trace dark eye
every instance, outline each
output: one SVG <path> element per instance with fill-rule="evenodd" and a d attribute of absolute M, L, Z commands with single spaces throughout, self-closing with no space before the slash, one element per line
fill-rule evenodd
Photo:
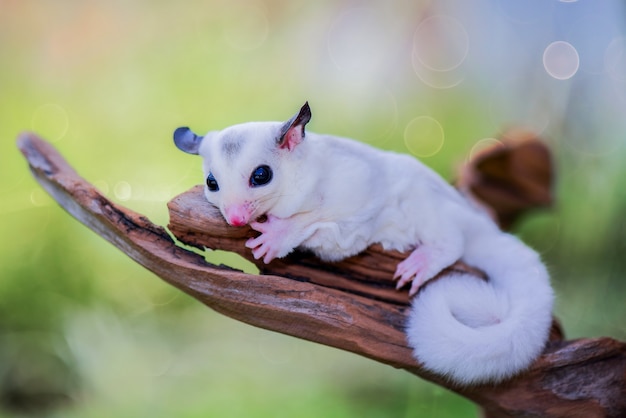
<path fill-rule="evenodd" d="M 219 190 L 219 187 L 217 182 L 215 178 L 212 173 L 209 173 L 206 180 L 206 184 L 208 188 L 211 192 L 215 192 Z"/>
<path fill-rule="evenodd" d="M 250 178 L 250 185 L 254 187 L 261 186 L 266 184 L 270 182 L 272 178 L 272 171 L 270 167 L 266 165 L 261 165 L 254 170 Z"/>

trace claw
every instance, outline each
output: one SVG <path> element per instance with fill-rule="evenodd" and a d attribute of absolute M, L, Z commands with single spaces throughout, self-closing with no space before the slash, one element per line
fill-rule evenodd
<path fill-rule="evenodd" d="M 424 283 L 419 283 L 416 281 L 414 281 L 411 286 L 410 290 L 409 291 L 409 296 L 412 297 L 416 295 Z"/>
<path fill-rule="evenodd" d="M 275 257 L 269 253 L 267 253 L 263 259 L 263 261 L 265 264 L 269 264 Z"/>
<path fill-rule="evenodd" d="M 250 238 L 245 242 L 244 246 L 250 249 L 254 249 L 258 247 L 261 244 L 257 242 L 258 240 L 258 238 Z"/>
<path fill-rule="evenodd" d="M 252 249 L 251 253 L 255 259 L 258 259 L 263 255 L 261 246 L 256 246 L 252 247 L 247 247 Z"/>
<path fill-rule="evenodd" d="M 396 286 L 396 290 L 401 288 L 413 280 L 414 275 L 412 273 L 408 272 L 403 272 L 400 277 Z"/>

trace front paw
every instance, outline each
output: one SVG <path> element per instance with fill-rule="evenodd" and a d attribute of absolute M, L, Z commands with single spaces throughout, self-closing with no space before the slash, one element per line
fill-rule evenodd
<path fill-rule="evenodd" d="M 288 241 L 288 222 L 268 214 L 266 222 L 260 222 L 256 221 L 250 222 L 250 226 L 255 230 L 262 233 L 258 237 L 248 239 L 244 246 L 250 248 L 255 259 L 262 259 L 265 264 L 270 263 L 273 259 L 285 257 L 293 248 Z"/>

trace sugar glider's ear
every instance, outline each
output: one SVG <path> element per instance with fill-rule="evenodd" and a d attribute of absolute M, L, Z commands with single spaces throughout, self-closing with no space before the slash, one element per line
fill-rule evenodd
<path fill-rule="evenodd" d="M 304 139 L 305 135 L 305 125 L 311 120 L 311 111 L 308 102 L 306 102 L 301 108 L 299 112 L 283 125 L 280 131 L 278 142 L 279 148 L 287 149 L 290 151 Z"/>
<path fill-rule="evenodd" d="M 173 137 L 175 145 L 181 150 L 187 153 L 192 154 L 198 154 L 199 148 L 202 142 L 203 138 L 202 136 L 199 136 L 194 133 L 187 127 L 178 127 L 174 132 Z"/>

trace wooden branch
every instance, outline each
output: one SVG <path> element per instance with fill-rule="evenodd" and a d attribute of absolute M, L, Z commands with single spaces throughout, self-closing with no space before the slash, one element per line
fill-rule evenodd
<path fill-rule="evenodd" d="M 508 230 L 516 220 L 530 209 L 549 206 L 552 202 L 553 167 L 549 151 L 534 133 L 518 129 L 509 129 L 503 133 L 498 145 L 485 149 L 474 156 L 470 164 L 466 164 L 460 172 L 457 187 L 489 209 L 500 226 Z"/>
<path fill-rule="evenodd" d="M 162 279 L 223 314 L 250 324 L 349 351 L 410 372 L 448 388 L 476 402 L 488 417 L 626 417 L 626 344 L 607 338 L 561 341 L 557 331 L 543 354 L 526 372 L 503 384 L 459 387 L 423 370 L 412 357 L 403 332 L 408 305 L 406 293 L 394 291 L 390 276 L 402 254 L 384 252 L 378 247 L 371 248 L 364 254 L 336 264 L 322 263 L 307 254 L 297 254 L 267 265 L 258 265 L 263 275 L 253 275 L 209 264 L 200 256 L 177 245 L 164 228 L 154 225 L 145 217 L 110 201 L 76 173 L 50 145 L 33 134 L 25 133 L 18 140 L 18 146 L 25 156 L 36 179 L 69 213 Z M 228 227 L 203 199 L 198 187 L 170 201 L 170 230 L 181 241 L 189 245 L 234 251 L 250 259 L 242 244 L 250 233 L 249 229 Z M 460 264 L 451 268 L 477 273 Z"/>

